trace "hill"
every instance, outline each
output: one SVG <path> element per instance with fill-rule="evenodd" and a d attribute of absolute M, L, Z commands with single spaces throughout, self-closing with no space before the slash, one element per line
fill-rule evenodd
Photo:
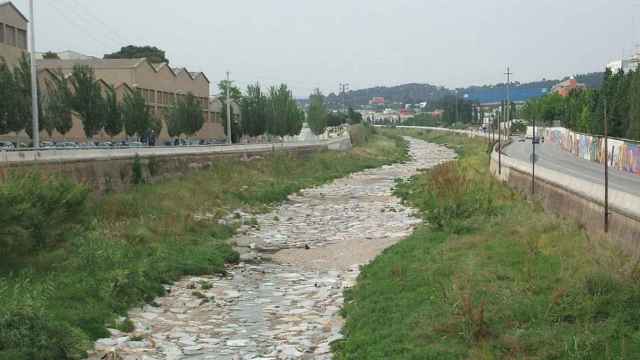
<path fill-rule="evenodd" d="M 448 95 L 454 94 L 454 90 L 425 83 L 411 83 L 397 86 L 387 87 L 382 86 L 350 91 L 344 95 L 344 101 L 349 106 L 357 107 L 367 105 L 373 97 L 384 97 L 387 104 L 394 103 L 412 104 L 437 101 Z M 512 100 L 517 101 L 524 101 L 530 98 L 544 95 L 555 85 L 562 81 L 569 79 L 569 76 L 562 79 L 550 80 L 545 79 L 538 81 L 526 83 L 512 82 Z M 467 95 L 468 99 L 482 103 L 497 102 L 504 100 L 506 91 L 504 83 L 490 85 L 474 86 L 458 89 L 460 96 Z M 584 83 L 591 88 L 599 88 L 603 80 L 603 72 L 596 72 L 574 76 L 579 82 Z M 327 105 L 331 108 L 340 107 L 343 102 L 342 97 L 332 92 L 327 98 Z"/>

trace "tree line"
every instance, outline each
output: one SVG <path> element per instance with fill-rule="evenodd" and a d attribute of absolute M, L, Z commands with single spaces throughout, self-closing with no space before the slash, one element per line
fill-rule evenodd
<path fill-rule="evenodd" d="M 147 107 L 145 98 L 140 91 L 130 90 L 125 92 L 122 101 L 119 101 L 114 88 L 96 78 L 93 69 L 87 66 L 76 65 L 68 76 L 59 71 L 54 73 L 45 83 L 46 92 L 39 84 L 39 111 L 40 115 L 39 130 L 44 131 L 50 136 L 56 131 L 64 137 L 73 127 L 72 117 L 73 113 L 80 119 L 86 138 L 91 139 L 102 130 L 111 137 L 117 136 L 123 132 L 130 137 L 136 136 L 140 138 L 148 137 L 153 133 L 158 134 L 162 128 L 162 122 Z M 5 63 L 0 63 L 0 96 L 3 100 L 0 104 L 0 133 L 4 133 L 25 131 L 32 137 L 31 77 L 29 60 L 25 56 L 12 71 Z M 201 129 L 204 122 L 201 106 L 193 94 L 189 93 L 179 98 L 167 110 L 167 124 L 171 136 L 190 135 Z"/>
<path fill-rule="evenodd" d="M 96 78 L 93 69 L 87 66 L 76 65 L 68 76 L 56 71 L 46 83 L 46 91 L 39 90 L 40 131 L 47 131 L 50 137 L 55 130 L 64 136 L 71 130 L 73 114 L 81 121 L 87 139 L 91 139 L 103 130 L 108 135 L 113 137 L 123 132 L 130 137 L 135 136 L 146 139 L 162 130 L 162 121 L 149 108 L 142 93 L 136 90 L 128 91 L 119 100 L 114 88 Z M 222 121 L 224 129 L 227 134 L 227 107 L 225 95 L 228 87 L 231 100 L 238 104 L 242 117 L 235 115 L 235 108 L 231 106 L 231 131 L 234 143 L 244 136 L 254 137 L 266 134 L 277 136 L 294 136 L 300 133 L 306 118 L 304 110 L 299 107 L 291 91 L 286 84 L 271 87 L 264 92 L 259 83 L 248 86 L 245 93 L 224 80 L 219 83 Z M 25 56 L 13 70 L 0 62 L 0 99 L 5 100 L 0 103 L 0 133 L 18 132 L 25 130 L 31 137 L 31 79 L 29 61 Z M 168 134 L 172 137 L 190 136 L 198 132 L 204 125 L 204 113 L 198 98 L 190 93 L 178 97 L 164 112 Z M 308 123 L 314 134 L 322 134 L 327 126 L 335 126 L 348 122 L 361 121 L 361 115 L 350 109 L 348 114 L 327 112 L 324 95 L 318 91 L 311 95 Z"/>
<path fill-rule="evenodd" d="M 525 119 L 530 120 L 535 119 L 543 125 L 548 126 L 552 125 L 554 121 L 559 121 L 562 126 L 578 132 L 600 135 L 604 133 L 604 118 L 606 106 L 609 136 L 640 140 L 640 71 L 631 71 L 626 73 L 621 70 L 613 74 L 608 68 L 605 72 L 601 88 L 572 91 L 568 96 L 563 97 L 556 93 L 547 95 L 543 97 L 529 100 L 525 105 L 522 112 Z"/>

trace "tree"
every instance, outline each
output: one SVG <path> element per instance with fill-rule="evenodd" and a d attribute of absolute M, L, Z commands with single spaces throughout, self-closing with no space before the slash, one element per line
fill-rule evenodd
<path fill-rule="evenodd" d="M 273 135 L 279 136 L 296 135 L 301 131 L 304 116 L 294 100 L 291 92 L 284 83 L 279 86 L 270 88 L 267 105 L 268 112 L 267 132 Z"/>
<path fill-rule="evenodd" d="M 192 135 L 199 131 L 204 124 L 204 117 L 202 112 L 201 105 L 196 97 L 191 93 L 189 93 L 185 96 L 180 98 L 169 108 L 168 121 L 168 125 L 167 125 L 170 136 L 175 137 L 181 134 Z"/>
<path fill-rule="evenodd" d="M 312 93 L 309 98 L 310 102 L 307 121 L 309 127 L 314 134 L 317 135 L 323 134 L 326 128 L 327 124 L 327 113 L 326 109 L 324 105 L 324 97 L 318 88 Z"/>
<path fill-rule="evenodd" d="M 122 110 L 121 106 L 118 102 L 117 97 L 115 90 L 112 86 L 108 86 L 105 92 L 105 114 L 104 129 L 107 134 L 112 137 L 116 136 L 122 132 L 123 127 L 123 123 Z"/>
<path fill-rule="evenodd" d="M 147 60 L 153 63 L 169 63 L 169 61 L 166 57 L 165 51 L 162 50 L 154 46 L 138 46 L 131 45 L 123 47 L 119 51 L 109 54 L 104 54 L 104 59 L 120 59 L 143 58 L 147 58 Z"/>
<path fill-rule="evenodd" d="M 47 52 L 42 54 L 43 59 L 57 59 L 59 60 L 60 58 L 58 54 L 54 52 L 50 51 Z"/>
<path fill-rule="evenodd" d="M 347 115 L 341 112 L 332 111 L 327 114 L 327 126 L 333 127 L 342 125 L 343 124 L 347 123 Z"/>
<path fill-rule="evenodd" d="M 0 133 L 4 134 L 10 131 L 10 124 L 13 122 L 16 115 L 16 84 L 12 73 L 4 61 L 0 61 L 0 99 L 3 99 L 0 102 Z"/>
<path fill-rule="evenodd" d="M 46 85 L 48 95 L 44 103 L 44 117 L 51 128 L 47 130 L 50 135 L 53 129 L 57 130 L 63 136 L 70 131 L 73 125 L 72 120 L 72 106 L 71 102 L 72 96 L 68 79 L 60 72 L 53 76 L 51 81 L 47 81 Z"/>
<path fill-rule="evenodd" d="M 80 117 L 87 138 L 92 138 L 105 126 L 105 100 L 103 96 L 100 81 L 96 79 L 93 69 L 85 65 L 74 65 L 70 79 L 70 82 L 73 92 L 71 99 L 71 104 L 73 109 Z"/>
<path fill-rule="evenodd" d="M 30 60 L 25 56 L 22 57 L 13 71 L 14 82 L 14 94 L 11 106 L 14 106 L 13 115 L 9 119 L 7 126 L 7 131 L 18 133 L 31 127 L 32 115 L 31 77 Z"/>
<path fill-rule="evenodd" d="M 354 111 L 355 110 L 351 107 L 349 107 L 348 111 L 348 115 L 349 123 L 352 124 L 357 124 L 362 122 L 362 114 L 358 112 Z"/>
<path fill-rule="evenodd" d="M 630 139 L 640 139 L 640 71 L 632 73 L 632 78 L 630 87 L 629 92 L 630 99 L 629 108 L 629 114 L 630 122 L 628 128 L 626 132 L 625 136 Z"/>
<path fill-rule="evenodd" d="M 242 97 L 242 95 L 241 90 L 230 81 L 224 80 L 223 80 L 219 82 L 218 87 L 220 91 L 220 97 L 226 99 L 227 93 L 227 88 L 229 88 L 229 97 L 237 103 L 239 103 Z"/>
<path fill-rule="evenodd" d="M 266 130 L 267 120 L 267 101 L 266 96 L 262 93 L 259 82 L 254 85 L 249 85 L 247 88 L 246 96 L 242 98 L 240 104 L 242 116 L 242 120 L 240 125 L 242 134 L 254 137 L 264 134 Z"/>
<path fill-rule="evenodd" d="M 155 121 L 148 108 L 142 94 L 138 91 L 133 90 L 126 93 L 123 100 L 122 109 L 122 117 L 125 131 L 128 136 L 135 136 L 142 137 L 150 130 L 157 128 Z"/>

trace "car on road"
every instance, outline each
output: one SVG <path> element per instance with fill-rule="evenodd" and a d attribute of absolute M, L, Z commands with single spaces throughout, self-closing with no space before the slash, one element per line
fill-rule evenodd
<path fill-rule="evenodd" d="M 544 138 L 539 136 L 534 136 L 532 139 L 532 143 L 537 144 L 544 143 Z"/>
<path fill-rule="evenodd" d="M 141 142 L 137 142 L 137 141 L 135 142 L 129 142 L 128 145 L 130 147 L 144 147 L 147 145 Z"/>
<path fill-rule="evenodd" d="M 518 142 L 525 142 L 526 140 L 527 139 L 523 136 L 522 136 L 518 138 Z"/>
<path fill-rule="evenodd" d="M 0 141 L 0 150 L 13 150 L 15 149 L 15 145 L 12 142 L 8 141 Z"/>
<path fill-rule="evenodd" d="M 98 147 L 111 147 L 115 145 L 110 141 L 103 141 L 105 142 L 100 142 L 98 145 Z"/>

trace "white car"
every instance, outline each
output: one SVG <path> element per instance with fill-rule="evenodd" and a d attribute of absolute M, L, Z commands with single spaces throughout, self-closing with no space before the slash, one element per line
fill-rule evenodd
<path fill-rule="evenodd" d="M 0 141 L 0 150 L 13 150 L 15 149 L 15 145 L 11 142 L 7 141 Z"/>

